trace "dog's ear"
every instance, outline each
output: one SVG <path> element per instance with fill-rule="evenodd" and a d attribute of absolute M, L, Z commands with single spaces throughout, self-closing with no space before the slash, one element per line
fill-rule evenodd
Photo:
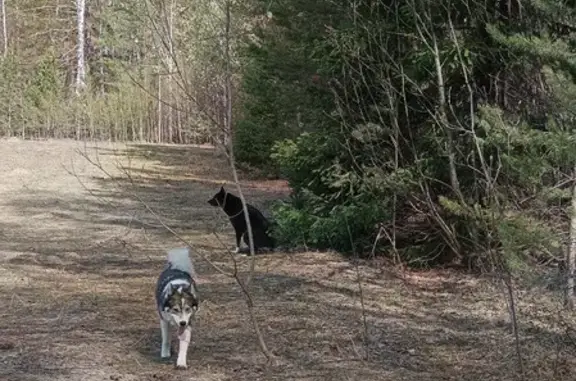
<path fill-rule="evenodd" d="M 199 300 L 198 296 L 194 293 L 191 295 L 193 296 L 192 301 L 192 307 L 194 311 L 197 311 L 199 306 Z"/>

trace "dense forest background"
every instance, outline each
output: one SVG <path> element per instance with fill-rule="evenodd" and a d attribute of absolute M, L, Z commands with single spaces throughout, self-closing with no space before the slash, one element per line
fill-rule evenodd
<path fill-rule="evenodd" d="M 275 233 L 283 244 L 323 249 L 328 248 L 370 256 L 383 253 L 413 265 L 458 263 L 472 269 L 497 268 L 519 271 L 552 261 L 561 262 L 569 242 L 569 218 L 576 158 L 574 122 L 576 115 L 576 3 L 556 0 L 495 0 L 484 2 L 468 0 L 247 1 L 243 2 L 160 0 L 3 0 L 0 72 L 0 127 L 2 135 L 23 138 L 64 138 L 167 143 L 233 144 L 236 157 L 244 168 L 287 179 L 293 189 L 291 200 L 274 205 Z M 225 135 L 225 74 L 232 73 L 233 127 L 231 140 Z M 231 5 L 231 23 L 227 29 L 226 5 Z"/>

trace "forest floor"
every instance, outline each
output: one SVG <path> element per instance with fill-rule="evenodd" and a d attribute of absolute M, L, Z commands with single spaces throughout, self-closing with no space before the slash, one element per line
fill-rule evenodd
<path fill-rule="evenodd" d="M 83 381 L 262 380 L 471 380 L 514 380 L 523 372 L 528 380 L 575 380 L 576 363 L 575 316 L 562 311 L 559 293 L 538 288 L 518 290 L 519 345 L 512 334 L 505 290 L 496 282 L 448 270 L 400 271 L 380 263 L 362 263 L 358 266 L 334 253 L 277 253 L 258 256 L 252 288 L 257 318 L 269 348 L 277 355 L 277 363 L 269 367 L 259 349 L 239 287 L 232 279 L 218 272 L 204 259 L 228 269 L 233 261 L 215 237 L 216 231 L 228 247 L 233 247 L 233 233 L 228 221 L 205 201 L 231 176 L 224 160 L 207 147 L 143 145 L 90 144 L 68 141 L 22 141 L 9 139 L 0 141 L 0 368 L 0 380 L 14 381 L 51 380 Z M 172 363 L 158 361 L 160 334 L 153 294 L 156 278 L 164 263 L 166 249 L 183 245 L 161 225 L 166 224 L 194 245 L 193 257 L 200 279 L 201 305 L 188 358 L 189 370 L 175 370 Z M 280 181 L 244 181 L 248 201 L 265 209 L 271 200 L 287 197 L 287 186 Z M 248 257 L 237 257 L 241 271 L 247 270 Z M 162 220 L 150 213 L 144 204 L 154 210 Z"/>

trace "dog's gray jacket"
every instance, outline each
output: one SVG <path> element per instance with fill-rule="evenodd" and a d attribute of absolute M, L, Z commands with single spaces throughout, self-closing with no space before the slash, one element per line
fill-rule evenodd
<path fill-rule="evenodd" d="M 164 309 L 169 296 L 170 296 L 170 283 L 176 288 L 178 286 L 191 286 L 197 295 L 197 291 L 195 282 L 191 275 L 187 272 L 179 269 L 173 268 L 173 265 L 169 261 L 159 276 L 156 289 L 156 297 L 158 312 L 161 316 L 161 313 Z"/>

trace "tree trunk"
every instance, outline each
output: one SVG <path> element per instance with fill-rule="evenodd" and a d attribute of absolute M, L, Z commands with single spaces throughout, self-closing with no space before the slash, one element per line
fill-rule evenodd
<path fill-rule="evenodd" d="M 460 201 L 464 204 L 464 199 L 460 188 L 455 161 L 456 156 L 454 148 L 454 138 L 453 133 L 449 124 L 446 108 L 446 98 L 444 80 L 442 71 L 442 67 L 439 49 L 437 43 L 436 39 L 434 36 L 433 44 L 435 65 L 437 77 L 439 108 L 439 119 L 441 124 L 447 135 L 446 149 L 448 154 L 448 167 L 450 180 L 453 192 L 457 195 Z"/>
<path fill-rule="evenodd" d="M 565 303 L 568 309 L 573 309 L 576 303 L 574 293 L 575 281 L 574 277 L 575 275 L 576 265 L 575 261 L 576 257 L 576 182 L 573 178 L 572 192 L 571 215 L 570 232 L 569 237 L 570 241 L 567 249 L 566 260 L 566 284 Z M 573 171 L 573 176 L 576 176 L 576 165 Z"/>
<path fill-rule="evenodd" d="M 85 55 L 85 22 L 86 0 L 76 0 L 77 14 L 77 62 L 76 85 L 76 93 L 80 94 L 82 90 L 86 87 L 86 78 Z"/>
<path fill-rule="evenodd" d="M 6 8 L 5 4 L 5 0 L 0 0 L 0 10 L 2 14 L 2 20 L 3 52 L 3 56 L 6 57 L 8 53 L 8 42 L 7 23 Z"/>
<path fill-rule="evenodd" d="M 244 293 L 251 322 L 254 329 L 262 352 L 270 363 L 275 361 L 275 356 L 268 348 L 254 313 L 254 306 L 253 301 L 249 293 L 248 288 L 255 270 L 255 253 L 252 226 L 251 225 L 245 198 L 241 188 L 235 162 L 233 144 L 229 144 L 229 161 L 235 185 L 242 203 L 242 207 L 249 237 L 249 245 L 251 258 L 250 263 L 250 270 L 245 282 L 243 284 L 237 276 L 237 278 Z M 225 70 L 225 84 L 224 88 L 225 92 L 225 134 L 230 136 L 232 129 L 232 73 L 231 38 L 231 0 L 225 0 L 225 44 L 224 48 Z"/>
<path fill-rule="evenodd" d="M 167 60 L 168 72 L 168 101 L 170 102 L 170 106 L 168 110 L 168 119 L 167 123 L 168 133 L 168 143 L 173 143 L 173 117 L 174 107 L 172 94 L 173 92 L 172 84 L 174 65 L 173 33 L 174 13 L 174 0 L 170 1 L 168 20 L 168 55 Z"/>
<path fill-rule="evenodd" d="M 157 143 L 162 143 L 162 127 L 163 129 L 162 123 L 162 119 L 163 119 L 162 115 L 163 111 L 162 102 L 162 79 L 160 71 L 158 73 L 158 79 L 157 98 L 158 102 L 157 119 Z"/>

